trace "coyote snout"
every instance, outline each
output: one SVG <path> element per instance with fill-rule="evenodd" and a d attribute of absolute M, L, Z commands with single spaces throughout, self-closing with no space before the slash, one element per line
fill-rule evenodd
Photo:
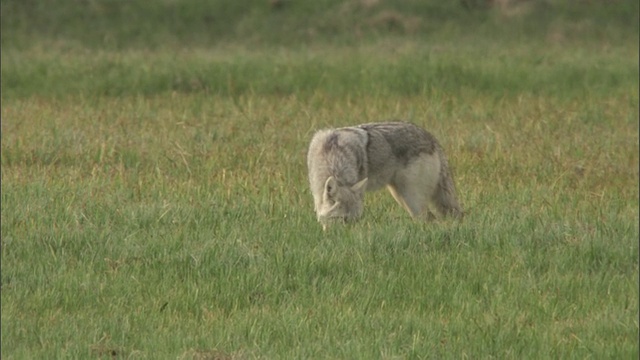
<path fill-rule="evenodd" d="M 339 221 L 346 222 L 352 221 L 360 217 L 363 211 L 363 199 L 367 177 L 352 186 L 341 184 L 333 176 L 329 176 L 325 182 L 321 201 L 316 209 L 318 220 L 322 223 L 324 229 L 331 222 Z"/>

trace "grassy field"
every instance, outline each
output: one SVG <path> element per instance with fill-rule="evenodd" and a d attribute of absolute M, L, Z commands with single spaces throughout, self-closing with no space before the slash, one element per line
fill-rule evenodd
<path fill-rule="evenodd" d="M 248 2 L 245 9 L 232 2 L 165 1 L 151 10 L 143 1 L 78 3 L 60 0 L 50 9 L 33 3 L 2 0 L 1 244 L 2 359 L 99 358 L 168 359 L 296 359 L 551 358 L 638 359 L 639 273 L 639 165 L 638 4 L 631 1 L 579 3 L 530 1 L 502 7 L 438 5 L 436 1 L 403 1 L 392 6 L 382 1 L 338 2 Z M 323 232 L 316 221 L 306 177 L 306 148 L 315 129 L 393 118 L 414 121 L 437 135 L 448 155 L 466 215 L 464 221 L 415 222 L 384 192 L 367 194 L 365 216 L 357 223 Z"/>

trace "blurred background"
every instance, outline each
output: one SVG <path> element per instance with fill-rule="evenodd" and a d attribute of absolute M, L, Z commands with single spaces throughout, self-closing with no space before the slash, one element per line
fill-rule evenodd
<path fill-rule="evenodd" d="M 186 47 L 210 47 L 225 43 L 244 44 L 248 46 L 272 45 L 289 46 L 336 43 L 349 45 L 389 37 L 401 37 L 427 40 L 453 40 L 463 38 L 498 38 L 503 41 L 537 40 L 556 43 L 594 41 L 614 43 L 638 41 L 639 2 L 635 0 L 408 0 L 395 1 L 375 0 L 320 0 L 314 1 L 292 0 L 144 0 L 2 0 L 1 5 L 2 47 L 27 47 L 42 43 L 52 46 L 120 49 L 131 48 Z"/>

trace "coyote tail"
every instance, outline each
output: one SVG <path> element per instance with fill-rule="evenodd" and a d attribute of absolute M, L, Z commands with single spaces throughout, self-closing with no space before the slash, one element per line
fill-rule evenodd
<path fill-rule="evenodd" d="M 439 212 L 444 215 L 453 217 L 459 219 L 461 219 L 465 216 L 457 198 L 456 189 L 446 156 L 440 147 L 438 146 L 437 151 L 441 160 L 440 179 L 439 177 L 438 187 L 434 201 L 435 204 Z"/>

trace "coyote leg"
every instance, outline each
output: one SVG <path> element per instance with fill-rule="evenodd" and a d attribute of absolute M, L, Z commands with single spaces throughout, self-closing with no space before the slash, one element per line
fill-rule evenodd
<path fill-rule="evenodd" d="M 440 161 L 436 155 L 422 154 L 404 168 L 396 173 L 388 188 L 395 200 L 400 204 L 415 218 L 422 218 L 431 219 L 435 217 L 429 210 L 428 206 L 437 190 L 440 173 Z"/>
<path fill-rule="evenodd" d="M 417 198 L 421 196 L 413 196 L 411 197 L 407 196 L 406 192 L 400 191 L 396 186 L 390 185 L 387 188 L 396 201 L 415 218 L 420 218 L 424 211 L 428 210 L 426 204 L 426 198 L 419 199 Z"/>

